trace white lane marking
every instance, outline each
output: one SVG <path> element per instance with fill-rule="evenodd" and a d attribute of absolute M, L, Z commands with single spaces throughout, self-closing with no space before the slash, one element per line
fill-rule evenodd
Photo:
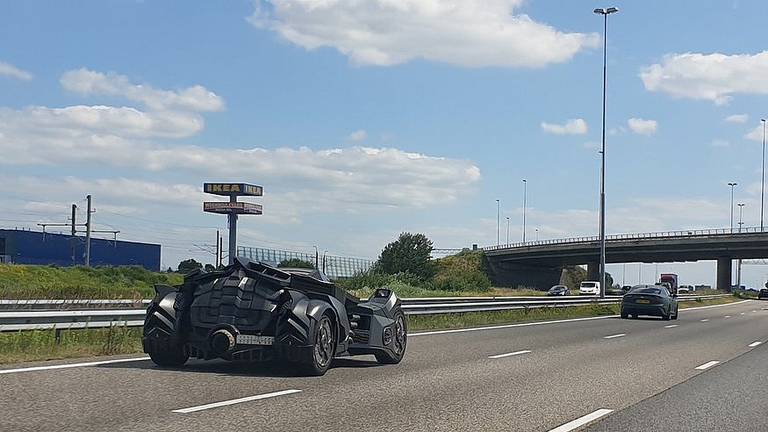
<path fill-rule="evenodd" d="M 673 325 L 668 325 L 664 327 L 666 328 L 674 328 L 680 326 L 676 324 L 671 324 Z"/>
<path fill-rule="evenodd" d="M 502 329 L 533 326 L 552 324 L 587 321 L 619 317 L 617 315 L 612 315 L 608 316 L 590 317 L 584 318 L 568 319 L 548 321 L 533 322 L 513 324 L 469 328 L 448 330 L 441 330 L 416 333 L 409 333 L 408 337 L 445 334 L 468 332 L 477 331 Z"/>
<path fill-rule="evenodd" d="M 703 364 L 695 368 L 697 370 L 705 370 L 720 363 L 719 361 L 710 361 L 708 362 Z"/>
<path fill-rule="evenodd" d="M 62 364 L 58 365 L 42 366 L 22 368 L 12 369 L 0 369 L 0 374 L 4 374 L 39 371 L 71 368 L 95 366 L 109 364 L 150 360 L 150 357 L 142 357 L 138 358 L 134 358 L 110 360 L 79 363 Z"/>
<path fill-rule="evenodd" d="M 760 341 L 756 341 L 748 345 L 751 348 L 755 347 L 763 343 Z"/>
<path fill-rule="evenodd" d="M 745 312 L 741 312 L 740 315 L 745 315 Z"/>
<path fill-rule="evenodd" d="M 727 315 L 723 318 L 727 318 L 725 319 L 732 317 L 729 315 Z"/>
<path fill-rule="evenodd" d="M 626 336 L 626 334 L 622 333 L 620 334 L 616 334 L 602 337 L 605 339 L 611 339 Z"/>
<path fill-rule="evenodd" d="M 518 351 L 509 353 L 494 355 L 487 357 L 490 359 L 497 359 L 502 358 L 519 355 L 526 354 L 532 352 L 529 350 L 520 350 L 522 351 Z"/>
<path fill-rule="evenodd" d="M 589 423 L 613 412 L 613 410 L 607 409 L 599 409 L 587 415 L 586 415 L 549 431 L 550 432 L 569 432 L 574 430 Z"/>
<path fill-rule="evenodd" d="M 171 412 L 186 414 L 208 409 L 232 405 L 251 401 L 265 399 L 285 395 L 301 392 L 301 390 L 291 389 L 292 390 L 287 390 L 247 397 L 212 403 L 193 407 L 174 410 Z"/>
<path fill-rule="evenodd" d="M 443 330 L 429 331 L 417 333 L 409 333 L 407 337 L 412 337 L 447 334 L 468 332 L 489 330 L 493 330 L 533 326 L 565 323 L 615 318 L 620 315 L 609 315 L 607 316 L 592 317 L 558 320 L 534 322 L 489 326 L 447 330 Z M 737 302 L 681 309 L 680 312 L 684 312 L 697 310 L 714 308 L 737 305 L 743 303 L 751 301 L 752 300 L 743 300 Z"/>
<path fill-rule="evenodd" d="M 707 322 L 710 320 L 708 319 L 702 319 L 699 321 L 703 322 Z"/>

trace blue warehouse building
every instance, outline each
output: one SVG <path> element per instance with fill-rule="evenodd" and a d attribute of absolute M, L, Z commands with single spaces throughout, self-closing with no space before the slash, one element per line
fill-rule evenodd
<path fill-rule="evenodd" d="M 81 236 L 72 237 L 71 235 L 47 233 L 37 231 L 0 229 L 0 262 L 22 264 L 45 265 L 53 264 L 61 266 L 84 265 L 85 238 Z M 160 271 L 161 249 L 160 244 L 155 244 L 91 238 L 91 266 L 126 266 L 131 265 L 140 266 L 152 271 Z"/>

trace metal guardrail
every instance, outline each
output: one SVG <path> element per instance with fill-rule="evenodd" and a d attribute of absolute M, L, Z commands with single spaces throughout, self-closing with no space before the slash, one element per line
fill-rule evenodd
<path fill-rule="evenodd" d="M 55 329 L 57 330 L 91 328 L 101 328 L 113 326 L 124 326 L 135 327 L 142 326 L 146 312 L 145 309 L 116 309 L 65 310 L 17 310 L 0 312 L 0 332 L 9 331 Z M 615 304 L 621 302 L 621 297 L 601 298 L 575 297 L 551 297 L 530 297 L 526 298 L 514 297 L 463 297 L 403 299 L 403 309 L 407 315 L 427 315 L 453 313 L 478 312 L 556 307 L 566 307 L 596 304 Z M 709 299 L 730 296 L 730 294 L 718 294 L 716 295 L 698 295 L 679 296 L 678 301 L 694 301 L 700 299 Z M 115 301 L 104 300 L 99 304 L 104 304 Z M 30 302 L 28 299 L 15 302 Z"/>
<path fill-rule="evenodd" d="M 768 233 L 766 230 L 759 227 L 741 228 L 740 232 L 735 228 L 689 230 L 643 233 L 619 234 L 609 235 L 605 236 L 607 241 L 620 240 L 659 239 L 701 237 L 745 234 L 764 233 Z M 582 243 L 590 243 L 599 241 L 599 236 L 585 236 L 578 237 L 529 241 L 483 247 L 481 249 L 485 251 L 490 251 L 534 246 L 567 244 Z"/>

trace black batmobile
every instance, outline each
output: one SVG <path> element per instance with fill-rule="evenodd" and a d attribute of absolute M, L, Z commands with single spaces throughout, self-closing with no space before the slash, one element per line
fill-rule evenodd
<path fill-rule="evenodd" d="M 304 374 L 323 375 L 335 356 L 373 354 L 380 364 L 398 364 L 405 354 L 407 339 L 407 325 L 399 298 L 389 289 L 378 289 L 368 300 L 362 301 L 333 284 L 325 275 L 315 269 L 283 269 L 239 258 L 233 264 L 218 271 L 209 272 L 197 271 L 185 276 L 183 284 L 175 287 L 160 285 L 155 286 L 156 294 L 148 308 L 143 332 L 143 349 L 158 366 L 179 367 L 191 357 L 206 359 L 220 358 L 237 361 L 260 361 L 275 360 L 293 363 Z"/>

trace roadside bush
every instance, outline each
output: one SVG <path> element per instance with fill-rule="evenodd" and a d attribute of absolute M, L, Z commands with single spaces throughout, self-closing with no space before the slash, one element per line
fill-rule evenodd
<path fill-rule="evenodd" d="M 437 272 L 429 284 L 430 288 L 435 290 L 450 291 L 488 291 L 491 287 L 491 282 L 486 275 L 484 268 L 483 256 L 482 252 L 467 251 L 437 260 Z"/>

